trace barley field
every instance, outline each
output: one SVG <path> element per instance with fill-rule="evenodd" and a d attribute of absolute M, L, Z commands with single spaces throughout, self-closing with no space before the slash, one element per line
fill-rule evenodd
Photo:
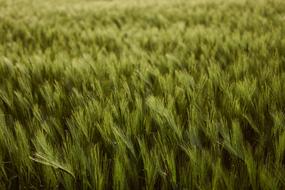
<path fill-rule="evenodd" d="M 285 189 L 285 1 L 279 0 L 117 0 L 0 0 L 0 189 L 67 189 L 97 190 L 110 189 L 118 190 L 155 189 L 234 190 Z"/>

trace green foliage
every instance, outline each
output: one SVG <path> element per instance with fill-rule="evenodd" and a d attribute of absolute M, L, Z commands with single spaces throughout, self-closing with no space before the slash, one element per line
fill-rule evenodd
<path fill-rule="evenodd" d="M 178 1 L 164 0 L 140 2 L 134 1 L 66 1 L 0 0 L 0 189 L 199 189 L 285 189 L 285 16 L 285 3 L 280 0 L 232 0 Z"/>

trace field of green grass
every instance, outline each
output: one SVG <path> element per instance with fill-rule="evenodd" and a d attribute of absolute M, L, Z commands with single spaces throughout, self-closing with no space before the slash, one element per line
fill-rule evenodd
<path fill-rule="evenodd" d="M 0 0 L 0 189 L 78 189 L 87 190 L 120 189 L 124 190 L 181 189 L 219 190 L 266 189 L 285 189 L 285 1 L 279 0 L 146 0 L 57 0 Z"/>

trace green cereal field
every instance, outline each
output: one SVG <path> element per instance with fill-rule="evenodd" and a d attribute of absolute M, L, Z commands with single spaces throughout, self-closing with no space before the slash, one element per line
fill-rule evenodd
<path fill-rule="evenodd" d="M 285 190 L 285 0 L 0 0 L 0 190 L 50 190 L 195 190 Z"/>

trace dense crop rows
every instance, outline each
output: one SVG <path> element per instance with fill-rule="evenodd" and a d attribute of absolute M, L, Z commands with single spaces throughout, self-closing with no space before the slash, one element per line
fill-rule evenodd
<path fill-rule="evenodd" d="M 38 2 L 32 0 L 0 1 L 0 189 L 175 189 L 285 189 L 285 7 L 281 1 L 215 1 L 191 2 L 186 1 L 170 2 L 164 1 L 146 4 L 133 2 L 53 1 Z"/>

